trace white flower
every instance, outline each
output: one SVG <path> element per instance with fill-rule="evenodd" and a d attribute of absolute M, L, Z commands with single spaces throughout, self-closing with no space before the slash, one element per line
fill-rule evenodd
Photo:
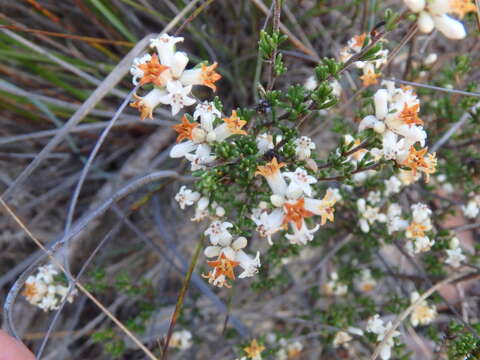
<path fill-rule="evenodd" d="M 194 154 L 189 153 L 185 154 L 185 158 L 191 162 L 191 171 L 206 169 L 206 165 L 214 161 L 217 158 L 211 154 L 211 149 L 209 145 L 203 144 L 199 144 Z"/>
<path fill-rule="evenodd" d="M 419 325 L 427 325 L 433 322 L 436 316 L 436 306 L 428 306 L 427 301 L 423 300 L 415 307 L 410 316 L 410 320 L 413 326 L 415 327 Z M 412 304 L 417 301 L 420 297 L 419 293 L 415 291 L 415 292 L 411 293 L 411 300 L 410 298 Z"/>
<path fill-rule="evenodd" d="M 444 262 L 455 268 L 461 267 L 460 266 L 462 261 L 463 262 L 466 258 L 464 254 L 463 256 L 462 250 L 459 246 L 458 248 L 452 249 L 447 249 L 446 252 L 448 257 L 447 258 Z"/>
<path fill-rule="evenodd" d="M 278 231 L 284 229 L 283 221 L 284 215 L 283 210 L 279 209 L 274 209 L 270 214 L 265 211 L 256 216 L 252 214 L 252 219 L 257 226 L 256 230 L 262 238 L 267 238 L 268 244 L 273 245 L 271 236 Z"/>
<path fill-rule="evenodd" d="M 256 142 L 259 153 L 262 154 L 266 153 L 269 150 L 274 148 L 273 139 L 272 135 L 265 133 L 261 134 L 259 134 L 256 138 Z"/>
<path fill-rule="evenodd" d="M 422 237 L 418 237 L 414 239 L 409 241 L 406 244 L 406 248 L 407 250 L 411 255 L 429 251 L 431 248 L 435 243 L 435 241 L 430 239 L 426 236 Z"/>
<path fill-rule="evenodd" d="M 166 86 L 168 94 L 163 96 L 159 99 L 161 103 L 171 105 L 172 115 L 176 115 L 184 106 L 188 106 L 192 105 L 197 101 L 194 99 L 187 96 L 190 94 L 192 87 L 191 85 L 184 87 L 182 85 L 179 81 L 169 81 Z"/>
<path fill-rule="evenodd" d="M 402 211 L 400 206 L 396 203 L 393 203 L 389 205 L 387 212 L 387 229 L 389 234 L 392 234 L 394 232 L 404 230 L 408 227 L 408 221 L 405 220 L 401 218 Z"/>
<path fill-rule="evenodd" d="M 422 203 L 416 203 L 411 206 L 412 213 L 412 217 L 415 222 L 425 224 L 430 224 L 430 219 L 431 211 L 428 207 L 428 206 Z"/>
<path fill-rule="evenodd" d="M 219 110 L 214 106 L 216 105 L 212 102 L 205 101 L 197 104 L 194 112 L 193 117 L 196 121 L 199 117 L 200 119 L 201 126 L 209 135 L 213 130 L 213 123 L 216 118 L 220 118 L 221 114 Z"/>
<path fill-rule="evenodd" d="M 447 257 L 446 261 L 444 262 L 448 264 L 455 268 L 456 268 L 460 267 L 461 263 L 466 259 L 465 255 L 463 255 L 458 238 L 456 237 L 455 237 L 450 240 L 450 249 L 446 249 Z"/>
<path fill-rule="evenodd" d="M 239 266 L 243 268 L 244 272 L 239 275 L 239 278 L 251 277 L 259 272 L 258 268 L 261 266 L 260 259 L 260 252 L 257 252 L 256 256 L 253 258 L 240 249 L 236 254 L 235 261 L 240 262 Z"/>
<path fill-rule="evenodd" d="M 304 245 L 308 242 L 313 240 L 314 236 L 313 234 L 318 230 L 320 226 L 318 224 L 311 229 L 308 228 L 304 220 L 302 220 L 301 228 L 299 230 L 293 222 L 290 222 L 292 230 L 293 230 L 293 234 L 286 234 L 286 238 L 290 241 L 291 244 L 299 244 Z"/>
<path fill-rule="evenodd" d="M 380 222 L 386 222 L 387 218 L 385 214 L 380 213 L 380 208 L 376 207 L 372 207 L 367 205 L 365 199 L 361 198 L 357 200 L 357 206 L 358 212 L 360 216 L 359 222 L 361 230 L 367 234 L 370 230 L 370 225 L 377 221 Z"/>
<path fill-rule="evenodd" d="M 372 277 L 370 269 L 363 269 L 361 273 L 361 279 L 357 284 L 358 287 L 360 291 L 364 292 L 368 292 L 372 291 L 375 287 L 377 283 L 375 279 Z"/>
<path fill-rule="evenodd" d="M 314 177 L 309 175 L 305 169 L 299 167 L 293 172 L 284 172 L 282 175 L 290 180 L 287 190 L 286 194 L 288 198 L 293 199 L 297 199 L 303 194 L 308 196 L 312 196 L 312 190 L 310 185 L 316 183 L 317 181 Z"/>
<path fill-rule="evenodd" d="M 316 146 L 312 139 L 306 136 L 302 136 L 301 138 L 296 139 L 294 143 L 296 146 L 295 151 L 296 155 L 299 160 L 305 160 L 311 157 L 311 150 L 315 150 Z"/>
<path fill-rule="evenodd" d="M 391 131 L 386 131 L 383 135 L 382 143 L 382 147 L 383 155 L 386 160 L 396 160 L 400 158 L 404 159 L 408 152 L 408 148 L 406 148 L 405 141 L 403 138 L 399 140 L 397 134 Z"/>
<path fill-rule="evenodd" d="M 392 175 L 389 179 L 385 180 L 384 179 L 385 189 L 385 196 L 387 196 L 398 193 L 400 192 L 402 184 L 400 180 L 394 175 Z"/>
<path fill-rule="evenodd" d="M 468 202 L 466 206 L 462 205 L 461 208 L 465 216 L 472 219 L 476 218 L 480 212 L 480 195 L 476 195 L 471 199 Z"/>
<path fill-rule="evenodd" d="M 229 245 L 232 238 L 232 236 L 228 230 L 230 228 L 234 225 L 228 222 L 227 222 L 213 221 L 204 233 L 206 235 L 210 235 L 210 242 L 214 245 L 219 245 L 223 246 L 225 245 Z"/>
<path fill-rule="evenodd" d="M 343 331 L 340 331 L 336 333 L 334 338 L 333 343 L 334 348 L 338 348 L 338 347 L 347 343 L 352 340 L 352 338 L 347 332 Z"/>
<path fill-rule="evenodd" d="M 179 42 L 183 42 L 184 38 L 182 37 L 176 37 L 170 36 L 166 34 L 163 34 L 155 39 L 150 39 L 150 47 L 155 48 L 158 54 L 160 61 L 163 65 L 170 66 L 167 64 L 171 64 L 172 60 L 170 59 L 174 56 L 175 45 Z"/>
<path fill-rule="evenodd" d="M 367 200 L 370 204 L 375 205 L 381 202 L 381 192 L 379 191 L 370 191 L 367 196 Z"/>
<path fill-rule="evenodd" d="M 278 163 L 277 159 L 274 157 L 270 162 L 263 166 L 258 166 L 255 174 L 264 176 L 266 180 L 274 195 L 284 196 L 286 192 L 287 188 L 287 184 L 280 170 L 284 166 L 287 164 L 283 163 Z"/>
<path fill-rule="evenodd" d="M 147 53 L 139 57 L 135 58 L 130 69 L 130 72 L 133 77 L 132 81 L 134 85 L 138 85 L 139 79 L 143 77 L 144 75 L 144 71 L 139 68 L 138 66 L 146 63 L 150 61 L 151 59 L 151 55 Z"/>
<path fill-rule="evenodd" d="M 348 286 L 342 282 L 338 281 L 338 275 L 335 271 L 330 274 L 330 281 L 322 285 L 322 288 L 325 294 L 329 296 L 342 296 L 348 293 Z"/>
<path fill-rule="evenodd" d="M 180 349 L 181 350 L 185 350 L 191 347 L 192 343 L 191 341 L 192 337 L 192 334 L 187 330 L 180 330 L 182 331 L 177 331 L 173 332 L 172 337 L 171 335 L 169 346 Z"/>
<path fill-rule="evenodd" d="M 382 319 L 380 319 L 378 314 L 368 320 L 367 325 L 367 331 L 377 334 L 377 341 L 381 342 L 392 327 L 392 323 L 388 322 L 385 326 Z M 389 360 L 391 356 L 391 349 L 394 345 L 394 338 L 400 335 L 399 331 L 394 331 L 386 341 L 380 350 L 380 356 L 382 360 Z"/>
<path fill-rule="evenodd" d="M 200 199 L 200 193 L 192 191 L 192 190 L 186 188 L 186 186 L 182 186 L 177 194 L 176 193 L 175 199 L 179 204 L 181 209 L 185 209 L 185 206 L 190 206 Z"/>

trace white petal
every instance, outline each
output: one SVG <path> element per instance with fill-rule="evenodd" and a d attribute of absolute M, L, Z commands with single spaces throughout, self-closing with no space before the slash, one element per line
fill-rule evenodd
<path fill-rule="evenodd" d="M 449 16 L 444 14 L 445 15 L 433 17 L 434 22 L 437 29 L 445 35 L 449 39 L 457 40 L 465 38 L 466 32 L 463 23 Z"/>

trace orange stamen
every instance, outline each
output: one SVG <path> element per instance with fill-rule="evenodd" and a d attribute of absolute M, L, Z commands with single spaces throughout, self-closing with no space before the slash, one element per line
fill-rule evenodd
<path fill-rule="evenodd" d="M 201 77 L 203 84 L 204 85 L 211 88 L 214 92 L 216 91 L 216 87 L 214 83 L 222 78 L 222 76 L 216 72 L 215 71 L 218 65 L 219 64 L 215 63 L 209 66 L 202 64 L 201 71 Z"/>
<path fill-rule="evenodd" d="M 295 224 L 298 230 L 300 230 L 302 226 L 302 222 L 304 218 L 308 217 L 313 216 L 313 213 L 309 211 L 304 208 L 304 198 L 302 198 L 293 204 L 287 203 L 284 204 L 284 209 L 286 213 L 284 217 L 283 222 L 285 224 L 291 221 Z"/>
<path fill-rule="evenodd" d="M 274 157 L 270 162 L 263 166 L 258 165 L 255 175 L 261 175 L 265 177 L 269 177 L 278 172 L 282 167 L 286 166 L 286 163 L 280 162 L 282 163 L 278 163 L 276 157 Z"/>
<path fill-rule="evenodd" d="M 173 125 L 172 128 L 179 134 L 176 140 L 177 143 L 181 142 L 184 139 L 188 139 L 192 140 L 192 133 L 193 129 L 194 129 L 200 125 L 197 123 L 192 123 L 187 119 L 185 115 L 181 118 L 182 123 L 181 124 Z"/>
<path fill-rule="evenodd" d="M 237 115 L 236 111 L 232 110 L 231 116 L 228 118 L 223 118 L 223 120 L 227 125 L 230 132 L 234 134 L 246 135 L 247 133 L 246 131 L 242 129 L 247 122 L 245 120 L 241 120 Z"/>
<path fill-rule="evenodd" d="M 169 78 L 165 76 L 164 72 L 170 68 L 161 64 L 160 65 L 157 54 L 153 54 L 151 60 L 143 64 L 138 65 L 138 68 L 144 72 L 144 76 L 141 79 L 139 83 L 140 86 L 144 85 L 148 83 L 152 83 L 157 86 L 165 86 L 166 80 Z"/>

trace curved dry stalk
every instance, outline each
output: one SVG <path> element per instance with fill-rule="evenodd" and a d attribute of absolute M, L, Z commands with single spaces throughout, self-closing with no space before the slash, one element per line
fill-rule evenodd
<path fill-rule="evenodd" d="M 138 84 L 126 97 L 106 127 L 102 132 L 86 162 L 74 191 L 68 211 L 64 231 L 64 237 L 67 237 L 72 224 L 77 202 L 85 180 L 92 164 L 97 154 L 111 129 L 112 129 L 115 123 L 137 89 Z M 65 256 L 64 265 L 69 272 L 70 268 L 68 258 L 69 238 L 64 241 L 64 258 Z"/>
<path fill-rule="evenodd" d="M 459 274 L 455 274 L 439 282 L 433 286 L 424 293 L 413 303 L 406 309 L 402 313 L 398 315 L 394 322 L 392 326 L 386 333 L 383 340 L 377 345 L 373 354 L 368 360 L 376 360 L 382 348 L 385 344 L 391 337 L 394 332 L 398 327 L 410 314 L 418 305 L 441 287 L 445 285 L 460 279 L 466 276 L 468 276 L 478 273 L 470 271 L 468 272 L 463 272 Z"/>
<path fill-rule="evenodd" d="M 54 256 L 50 255 L 49 251 L 44 246 L 18 217 L 2 198 L 0 198 L 0 204 L 4 207 L 7 212 L 35 243 L 39 248 L 43 250 L 50 259 L 52 263 L 58 267 L 65 275 L 68 279 L 74 283 L 76 287 L 94 303 L 98 307 L 144 352 L 151 360 L 158 360 L 156 356 L 119 320 L 79 282 L 70 275 L 59 261 Z"/>

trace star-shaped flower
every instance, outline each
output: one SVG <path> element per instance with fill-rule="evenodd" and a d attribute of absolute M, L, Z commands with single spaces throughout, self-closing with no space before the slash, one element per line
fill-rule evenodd
<path fill-rule="evenodd" d="M 302 197 L 294 203 L 290 203 L 286 202 L 284 206 L 285 215 L 283 220 L 284 224 L 290 221 L 294 223 L 298 229 L 302 229 L 302 223 L 304 218 L 308 217 L 313 216 L 313 213 L 309 211 L 304 208 L 304 198 Z"/>
<path fill-rule="evenodd" d="M 159 63 L 157 54 L 153 54 L 149 62 L 148 61 L 142 64 L 138 65 L 138 69 L 140 69 L 144 74 L 139 83 L 141 86 L 150 83 L 152 83 L 157 86 L 165 86 L 166 82 L 170 79 L 169 73 L 164 73 L 170 68 Z"/>
<path fill-rule="evenodd" d="M 286 163 L 281 162 L 279 164 L 275 156 L 270 162 L 265 165 L 259 165 L 257 168 L 257 172 L 256 170 L 255 175 L 261 175 L 265 177 L 269 177 L 276 173 L 280 171 L 280 168 L 286 166 Z"/>
<path fill-rule="evenodd" d="M 222 252 L 217 260 L 213 261 L 207 261 L 208 265 L 214 268 L 214 275 L 213 275 L 215 279 L 223 275 L 227 278 L 231 280 L 235 280 L 235 277 L 233 269 L 241 263 L 231 260 L 225 256 L 226 255 Z"/>
<path fill-rule="evenodd" d="M 236 134 L 245 135 L 248 133 L 246 131 L 242 129 L 246 123 L 246 121 L 239 118 L 235 110 L 232 110 L 231 116 L 227 118 L 223 118 L 223 120 L 227 125 L 229 130 L 232 134 Z"/>
<path fill-rule="evenodd" d="M 159 99 L 161 103 L 171 105 L 172 115 L 176 115 L 184 106 L 188 106 L 193 105 L 196 101 L 195 99 L 188 97 L 191 91 L 192 87 L 191 85 L 183 87 L 180 81 L 168 81 L 166 85 L 167 90 L 168 94 Z"/>
<path fill-rule="evenodd" d="M 405 124 L 407 124 L 411 126 L 414 125 L 423 125 L 423 121 L 418 117 L 418 113 L 420 105 L 418 103 L 410 107 L 409 107 L 406 102 L 403 109 L 399 115 L 399 116 Z"/>
<path fill-rule="evenodd" d="M 222 78 L 222 76 L 218 74 L 215 70 L 219 64 L 215 63 L 207 67 L 207 65 L 206 64 L 202 64 L 201 69 L 201 77 L 203 84 L 204 85 L 210 88 L 215 92 L 216 91 L 216 87 L 214 83 Z"/>
<path fill-rule="evenodd" d="M 181 120 L 181 124 L 173 125 L 172 127 L 178 134 L 176 141 L 178 143 L 182 141 L 184 139 L 192 139 L 192 130 L 199 126 L 199 123 L 193 122 L 193 123 L 189 121 L 185 115 L 184 115 Z"/>
<path fill-rule="evenodd" d="M 257 340 L 253 339 L 250 344 L 250 345 L 246 347 L 243 349 L 246 354 L 248 358 L 256 360 L 261 359 L 261 354 L 265 348 L 265 346 L 258 344 Z"/>

